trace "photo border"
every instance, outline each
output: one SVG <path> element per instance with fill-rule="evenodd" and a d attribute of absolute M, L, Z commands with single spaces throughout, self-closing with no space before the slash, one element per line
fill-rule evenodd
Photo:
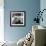
<path fill-rule="evenodd" d="M 10 26 L 13 27 L 22 27 L 26 26 L 26 11 L 10 11 Z M 11 13 L 14 12 L 21 12 L 19 13 L 24 12 L 24 25 L 12 25 L 11 22 Z"/>

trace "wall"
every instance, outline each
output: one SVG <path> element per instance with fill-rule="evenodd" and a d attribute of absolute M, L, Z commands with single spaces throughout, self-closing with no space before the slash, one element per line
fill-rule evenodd
<path fill-rule="evenodd" d="M 0 0 L 0 42 L 4 41 L 4 10 L 3 5 L 4 7 L 3 3 L 3 0 Z"/>
<path fill-rule="evenodd" d="M 4 0 L 4 36 L 5 40 L 10 41 L 17 41 L 21 38 L 25 36 L 29 31 L 31 31 L 34 17 L 36 17 L 36 11 L 37 13 L 40 9 L 40 0 Z M 10 27 L 10 11 L 20 11 L 18 10 L 23 11 L 25 10 L 26 12 L 26 26 L 24 27 Z"/>
<path fill-rule="evenodd" d="M 43 23 L 41 20 L 40 25 L 41 25 L 46 27 L 46 19 L 45 21 L 46 17 L 46 10 L 43 12 L 42 18 L 43 16 Z M 40 7 L 41 11 L 44 9 L 46 9 L 46 4 L 46 0 L 40 0 Z"/>

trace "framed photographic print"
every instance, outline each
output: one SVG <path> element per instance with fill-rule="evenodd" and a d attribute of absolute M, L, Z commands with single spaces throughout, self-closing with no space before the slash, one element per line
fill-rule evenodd
<path fill-rule="evenodd" d="M 25 11 L 11 11 L 10 14 L 10 26 L 16 26 L 14 27 L 19 26 L 25 26 L 26 20 L 26 15 Z"/>

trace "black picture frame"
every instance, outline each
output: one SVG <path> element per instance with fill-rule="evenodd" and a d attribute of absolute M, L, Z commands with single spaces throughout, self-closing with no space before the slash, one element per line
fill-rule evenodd
<path fill-rule="evenodd" d="M 10 11 L 10 26 L 13 27 L 24 27 L 26 24 L 26 11 Z"/>

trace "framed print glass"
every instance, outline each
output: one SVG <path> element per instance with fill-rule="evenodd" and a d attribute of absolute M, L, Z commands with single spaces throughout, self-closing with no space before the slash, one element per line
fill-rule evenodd
<path fill-rule="evenodd" d="M 14 27 L 19 26 L 25 26 L 25 25 L 26 21 L 25 23 L 26 17 L 25 19 L 26 15 L 26 12 L 24 11 L 11 11 L 10 14 L 10 26 L 16 26 Z"/>

